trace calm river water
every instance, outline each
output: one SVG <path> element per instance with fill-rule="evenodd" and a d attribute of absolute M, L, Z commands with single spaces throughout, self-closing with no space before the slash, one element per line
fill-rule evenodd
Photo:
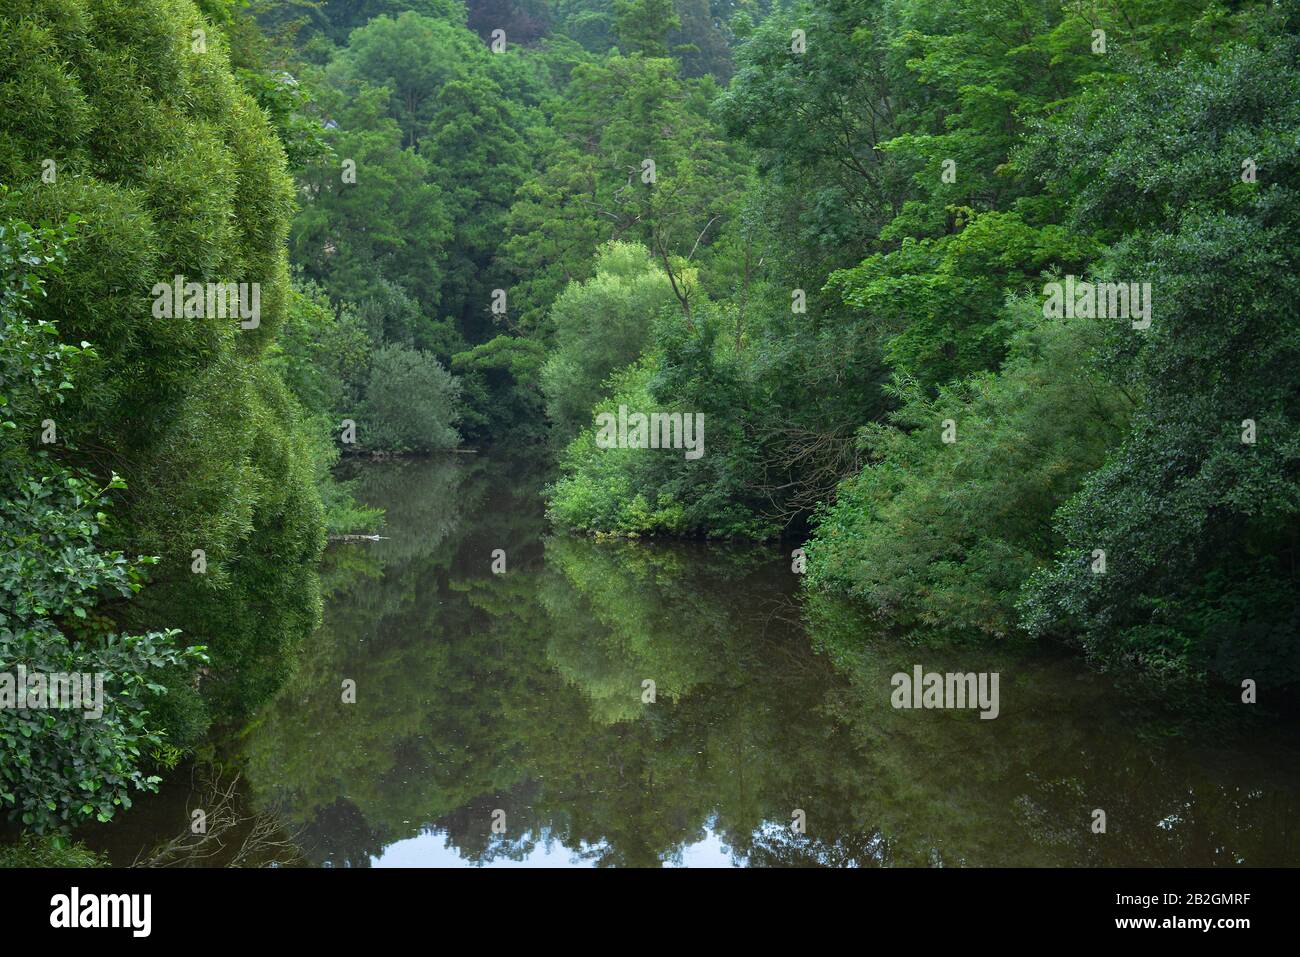
<path fill-rule="evenodd" d="M 1280 865 L 1300 864 L 1300 745 L 1264 719 L 1241 725 L 1229 690 L 1223 717 L 1194 729 L 1119 692 L 1073 657 L 1041 651 L 925 648 L 883 637 L 860 613 L 802 597 L 787 545 L 750 547 L 598 541 L 553 534 L 539 499 L 543 477 L 524 462 L 456 454 L 436 459 L 365 464 L 358 477 L 360 499 L 387 509 L 386 540 L 332 545 L 323 571 L 327 595 L 323 627 L 303 649 L 292 681 L 248 726 L 216 749 L 227 769 L 217 791 L 206 775 L 179 768 L 162 791 L 86 838 L 121 865 L 169 840 L 184 841 L 195 809 L 205 809 L 215 836 L 198 856 L 174 849 L 170 861 L 210 865 L 276 862 L 287 866 Z M 927 671 L 998 672 L 1000 715 L 983 721 L 977 711 L 895 710 L 890 677 L 918 664 Z M 505 574 L 492 573 L 495 549 L 504 550 Z M 355 703 L 342 702 L 344 681 L 355 682 Z M 1106 833 L 1093 833 L 1096 809 L 1105 812 Z"/>

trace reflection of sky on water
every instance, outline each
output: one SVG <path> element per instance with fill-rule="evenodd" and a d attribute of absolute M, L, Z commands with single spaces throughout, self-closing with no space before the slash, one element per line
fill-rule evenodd
<path fill-rule="evenodd" d="M 446 831 L 439 830 L 397 841 L 385 848 L 381 856 L 371 857 L 371 866 L 379 868 L 464 867 L 470 864 L 448 841 Z M 523 860 L 498 859 L 475 866 L 505 868 L 594 867 L 596 862 L 589 857 L 584 858 L 552 841 L 539 843 Z M 682 849 L 679 861 L 664 862 L 666 867 L 733 867 L 733 856 L 718 837 L 710 831 L 704 839 Z M 583 853 L 596 849 L 583 846 Z"/>

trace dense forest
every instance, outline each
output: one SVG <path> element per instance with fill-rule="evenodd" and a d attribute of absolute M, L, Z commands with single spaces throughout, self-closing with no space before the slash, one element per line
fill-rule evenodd
<path fill-rule="evenodd" d="M 544 495 L 550 528 L 579 536 L 778 542 L 805 595 L 848 600 L 886 631 L 935 644 L 1053 643 L 1170 701 L 1194 701 L 1209 688 L 1291 690 L 1300 682 L 1300 38 L 1300 2 L 1280 0 L 0 0 L 0 640 L 0 670 L 107 674 L 102 718 L 19 705 L 0 683 L 0 800 L 25 862 L 81 853 L 66 836 L 82 823 L 110 821 L 221 727 L 247 720 L 307 661 L 321 616 L 320 557 L 329 537 L 382 532 L 393 519 L 361 501 L 340 459 L 505 448 L 551 464 Z M 664 449 L 630 419 L 654 412 L 698 427 L 696 452 Z"/>

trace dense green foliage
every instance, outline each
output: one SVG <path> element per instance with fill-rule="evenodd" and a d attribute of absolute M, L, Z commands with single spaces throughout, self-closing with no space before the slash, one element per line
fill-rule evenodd
<path fill-rule="evenodd" d="M 290 651 L 319 621 L 319 596 L 314 566 L 322 543 L 321 506 L 298 406 L 266 358 L 283 318 L 289 286 L 285 245 L 293 196 L 281 143 L 266 117 L 229 70 L 223 36 L 186 3 L 13 3 L 0 7 L 0 68 L 7 106 L 0 120 L 0 217 L 9 239 L 30 232 L 23 222 L 76 222 L 76 235 L 35 296 L 32 276 L 44 255 L 11 250 L 5 268 L 5 405 L 12 423 L 5 440 L 3 658 L 6 667 L 103 675 L 105 715 L 89 720 L 69 710 L 5 710 L 4 802 L 18 820 L 38 831 L 111 816 L 137 790 L 157 783 L 150 766 L 197 739 L 213 714 L 238 715 L 265 699 L 285 676 Z M 186 282 L 258 283 L 241 304 L 258 308 L 247 323 L 207 308 L 159 307 L 177 274 Z M 208 652 L 209 665 L 196 676 L 177 633 Z"/>
<path fill-rule="evenodd" d="M 295 403 L 264 358 L 285 315 L 289 286 L 284 243 L 294 198 L 281 144 L 263 113 L 230 73 L 222 38 L 188 3 L 13 3 L 5 6 L 0 68 L 7 81 L 0 180 L 10 185 L 3 211 L 34 221 L 78 216 L 85 222 L 61 272 L 51 277 L 33 317 L 55 324 L 64 343 L 90 342 L 97 355 L 80 370 L 76 389 L 51 417 L 57 428 L 56 456 L 105 480 L 115 471 L 129 486 L 108 544 L 158 558 L 150 587 L 120 615 L 131 629 L 180 628 L 190 639 L 208 645 L 214 666 L 204 695 L 228 708 L 247 708 L 265 696 L 285 670 L 284 653 L 312 629 L 320 612 L 313 565 L 321 547 L 321 508 Z M 255 326 L 199 309 L 160 319 L 156 286 L 178 275 L 187 282 L 260 283 L 260 315 Z M 167 703 L 175 721 L 201 722 L 201 708 L 186 684 Z M 195 572 L 195 549 L 203 551 L 206 572 Z M 191 32 L 207 29 L 202 44 Z"/>
<path fill-rule="evenodd" d="M 0 809 L 36 834 L 66 829 L 86 819 L 109 820 L 118 807 L 130 807 L 132 790 L 155 790 L 160 778 L 147 774 L 143 757 L 163 743 L 163 730 L 151 719 L 148 702 L 166 691 L 157 676 L 203 657 L 201 647 L 179 648 L 176 629 L 133 635 L 120 633 L 98 609 L 102 602 L 120 601 L 139 592 L 145 558 L 130 560 L 120 550 L 106 551 L 96 541 L 108 520 L 109 492 L 126 487 L 115 473 L 101 488 L 93 476 L 61 466 L 35 440 L 74 388 L 73 377 L 95 357 L 92 347 L 61 344 L 54 324 L 30 317 L 46 288 L 66 267 L 68 231 L 0 221 L 0 747 Z M 54 684 L 57 676 L 77 675 L 76 686 L 63 691 Z"/>
<path fill-rule="evenodd" d="M 1077 634 L 1089 652 L 1104 661 L 1126 661 L 1156 673 L 1266 675 L 1274 683 L 1300 680 L 1300 649 L 1294 637 L 1300 606 L 1294 561 L 1300 502 L 1300 330 L 1295 314 L 1300 298 L 1300 193 L 1295 186 L 1300 167 L 1300 80 L 1294 36 L 1256 48 L 1233 44 L 1212 63 L 1188 62 L 1171 71 L 1142 68 L 1112 96 L 1086 96 L 1068 126 L 1045 129 L 1040 146 L 1057 183 L 1072 198 L 1072 219 L 1122 232 L 1098 270 L 1106 276 L 1149 275 L 1158 291 L 1147 336 L 1109 326 L 1101 362 L 1110 380 L 1139 398 L 1131 430 L 1055 517 L 1062 545 L 1054 565 L 1034 577 L 1024 609 L 1031 632 Z M 1104 547 L 1110 564 L 1107 575 L 1091 575 L 1083 555 Z M 1256 182 L 1241 182 L 1242 155 L 1260 167 Z M 1139 190 L 1129 177 L 1132 169 L 1143 169 Z M 1155 122 L 1165 131 L 1159 139 L 1147 134 Z"/>
<path fill-rule="evenodd" d="M 709 456 L 694 465 L 661 454 L 597 448 L 591 433 L 573 441 L 552 491 L 551 516 L 571 528 L 627 534 L 797 534 L 811 526 L 808 585 L 860 597 L 886 622 L 913 632 L 991 638 L 1052 636 L 1079 642 L 1097 662 L 1171 680 L 1252 676 L 1280 686 L 1295 682 L 1296 433 L 1295 221 L 1292 208 L 1297 84 L 1294 8 L 1145 3 L 1140 11 L 1036 4 L 844 0 L 772 13 L 735 49 L 736 75 L 714 108 L 727 134 L 750 146 L 754 172 L 699 267 L 697 299 L 681 303 L 676 324 L 655 316 L 656 338 L 594 406 L 710 410 Z M 1132 329 L 1126 313 L 1038 318 L 1049 288 L 1066 277 L 1150 285 L 1151 327 Z M 807 36 L 803 54 L 791 47 L 796 26 Z"/>
<path fill-rule="evenodd" d="M 592 410 L 607 378 L 636 360 L 649 342 L 651 319 L 673 300 L 669 277 L 654 265 L 644 247 L 615 243 L 600 251 L 591 279 L 569 285 L 552 306 L 550 320 L 554 328 L 554 345 L 541 372 L 542 389 L 547 401 L 546 411 L 559 441 L 568 442 L 590 423 Z"/>
<path fill-rule="evenodd" d="M 385 447 L 413 451 L 426 451 L 454 446 L 458 437 L 452 425 L 459 392 L 456 380 L 428 354 L 390 343 L 378 349 L 373 355 L 363 414 L 362 427 L 375 434 L 377 443 Z"/>
<path fill-rule="evenodd" d="M 1014 605 L 1021 583 L 1062 545 L 1046 517 L 1077 488 L 1082 477 L 1100 465 L 1108 448 L 1119 439 L 1129 404 L 1122 392 L 1110 388 L 1088 367 L 1088 353 L 1095 330 L 1079 328 L 1085 321 L 1056 322 L 1039 319 L 1018 335 L 999 374 L 984 373 L 941 388 L 934 399 L 912 382 L 887 422 L 865 428 L 863 438 L 873 464 L 841 484 L 835 505 L 820 518 L 815 542 L 809 549 L 809 583 L 815 587 L 842 589 L 873 604 L 895 622 L 920 630 L 1004 638 L 1018 629 Z M 944 442 L 945 422 L 952 422 L 954 442 Z M 1038 304 L 1025 302 L 1023 311 L 1034 311 Z"/>
<path fill-rule="evenodd" d="M 461 444 L 515 446 L 557 465 L 542 494 L 555 529 L 613 536 L 779 539 L 805 547 L 809 604 L 847 597 L 911 639 L 1049 640 L 1076 645 L 1098 665 L 1184 687 L 1248 677 L 1276 687 L 1300 683 L 1300 568 L 1299 275 L 1300 9 L 1294 0 L 808 0 L 0 0 L 0 254 L 4 254 L 0 524 L 0 663 L 56 663 L 114 674 L 113 705 L 98 725 L 4 713 L 0 736 L 24 749 L 0 779 L 0 800 L 33 831 L 107 815 L 215 720 L 239 720 L 282 685 L 321 614 L 317 563 L 327 534 L 377 529 L 384 518 L 334 475 L 348 454 L 435 453 Z M 630 413 L 703 417 L 698 448 L 601 439 L 600 423 Z M 186 296 L 164 309 L 175 283 L 256 284 L 260 312 L 250 324 Z M 1049 309 L 1054 284 L 1123 283 L 1135 315 L 1096 308 Z M 604 558 L 547 545 L 585 583 Z M 576 675 L 589 665 L 572 635 L 565 651 Z M 580 600 L 558 585 L 542 601 Z"/>

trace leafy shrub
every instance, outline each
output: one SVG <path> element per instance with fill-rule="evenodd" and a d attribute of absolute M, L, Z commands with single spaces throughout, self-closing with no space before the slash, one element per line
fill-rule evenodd
<path fill-rule="evenodd" d="M 592 418 L 605 411 L 617 416 L 620 404 L 635 412 L 675 412 L 704 414 L 704 453 L 699 459 L 686 459 L 682 449 L 600 448 L 594 426 L 582 431 L 562 453 L 560 478 L 547 489 L 550 518 L 561 526 L 577 530 L 629 536 L 666 535 L 764 539 L 776 534 L 776 526 L 762 515 L 744 483 L 752 469 L 743 438 L 743 404 L 735 400 L 737 383 L 701 364 L 700 391 L 712 396 L 667 390 L 678 397 L 671 400 L 655 389 L 664 375 L 663 359 L 654 355 L 610 378 L 608 385 L 611 397 L 596 404 Z M 701 348 L 708 350 L 713 343 L 707 340 Z"/>

